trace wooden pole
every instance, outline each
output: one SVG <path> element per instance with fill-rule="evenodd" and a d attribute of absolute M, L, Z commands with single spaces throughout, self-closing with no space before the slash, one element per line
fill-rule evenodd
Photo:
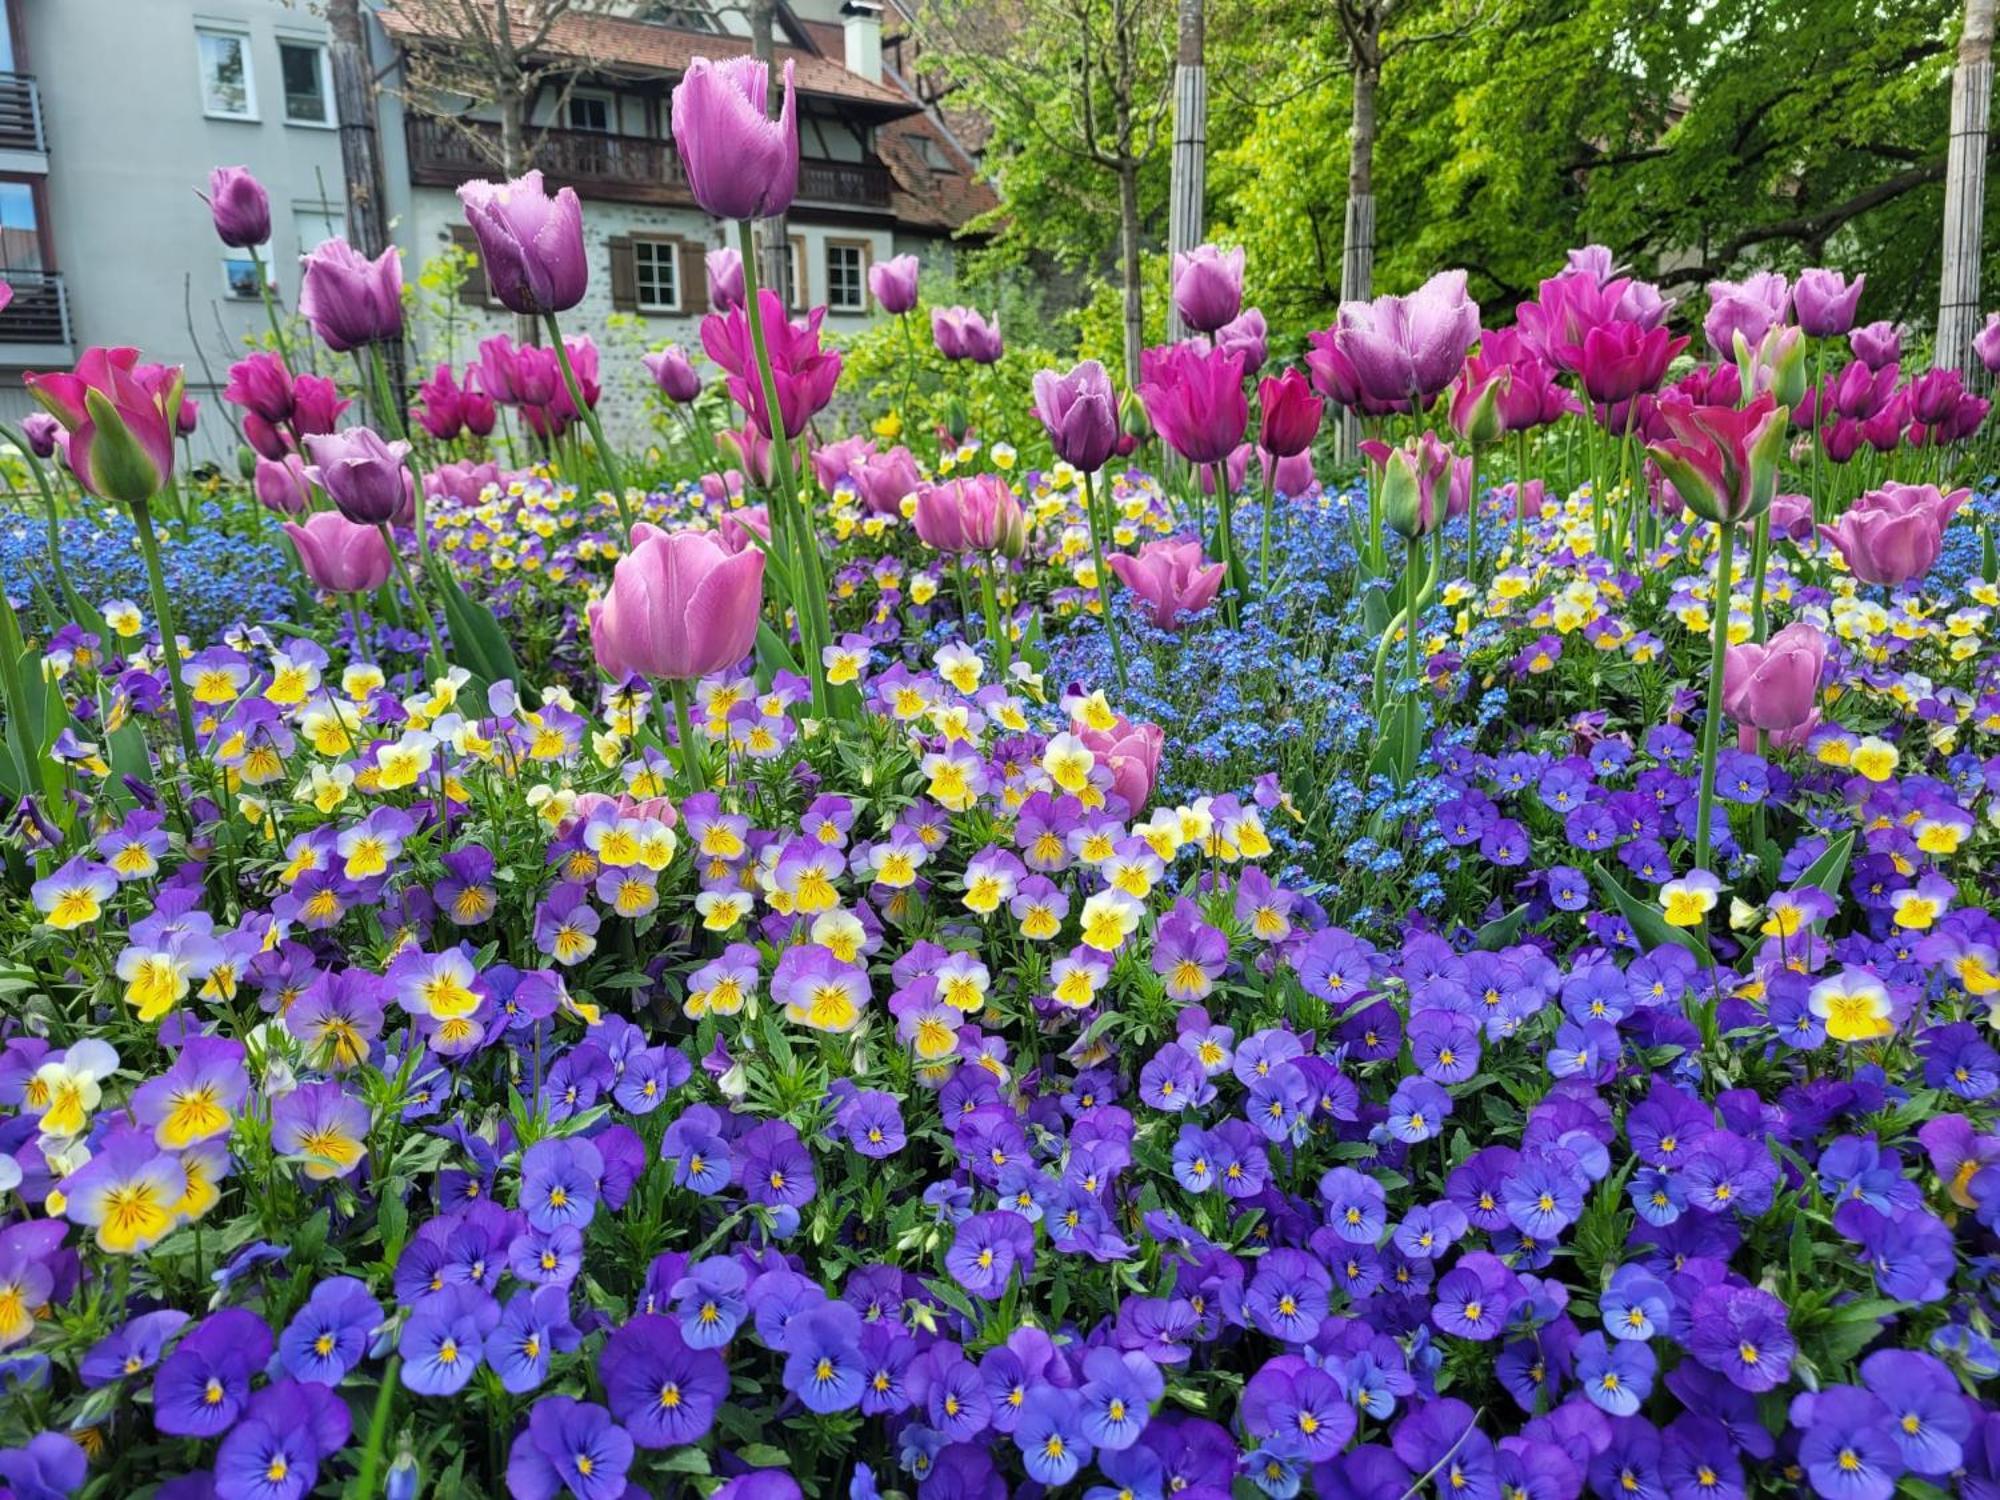
<path fill-rule="evenodd" d="M 359 0 L 327 0 L 330 69 L 333 82 L 344 180 L 346 225 L 348 242 L 371 259 L 380 256 L 390 245 L 380 144 L 378 103 Z M 404 349 L 400 340 L 382 349 L 394 399 L 401 405 L 405 378 Z M 388 422 L 388 414 L 377 414 L 377 422 Z"/>
<path fill-rule="evenodd" d="M 1207 96 L 1205 66 L 1205 0 L 1179 0 L 1169 221 L 1169 257 L 1188 253 L 1201 243 L 1205 230 L 1205 167 Z M 1180 340 L 1187 333 L 1175 301 L 1170 295 L 1167 310 L 1167 336 L 1170 343 Z"/>
<path fill-rule="evenodd" d="M 1953 78 L 1943 234 L 1940 304 L 1934 355 L 1934 366 L 1972 373 L 1972 339 L 1979 326 L 1987 138 L 1992 87 L 1996 0 L 1966 0 L 1964 22 Z"/>

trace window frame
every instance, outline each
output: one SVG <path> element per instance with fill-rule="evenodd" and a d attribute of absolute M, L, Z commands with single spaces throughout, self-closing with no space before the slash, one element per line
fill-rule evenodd
<path fill-rule="evenodd" d="M 293 232 L 298 242 L 298 250 L 301 256 L 308 254 L 326 239 L 309 246 L 299 227 L 304 218 L 321 218 L 332 231 L 326 238 L 344 238 L 346 234 L 346 211 L 344 203 L 321 200 L 293 200 L 291 204 Z"/>
<path fill-rule="evenodd" d="M 0 265 L 0 271 L 17 271 L 26 274 L 54 274 L 60 271 L 55 252 L 53 229 L 50 219 L 46 178 L 36 174 L 8 172 L 0 174 L 0 186 L 17 186 L 26 188 L 34 219 L 40 266 L 35 268 Z"/>
<path fill-rule="evenodd" d="M 208 119 L 241 123 L 261 123 L 254 60 L 252 55 L 250 31 L 246 28 L 213 21 L 198 20 L 195 24 L 197 74 L 203 116 Z M 206 43 L 209 39 L 232 40 L 237 45 L 242 66 L 244 105 L 243 112 L 231 112 L 216 108 L 211 97 Z"/>
<path fill-rule="evenodd" d="M 338 123 L 328 42 L 321 38 L 280 34 L 277 39 L 282 118 L 285 124 L 310 129 L 335 129 Z M 285 80 L 285 52 L 287 48 L 310 49 L 316 55 L 322 110 L 321 118 L 315 119 L 294 117 L 291 112 L 291 95 Z"/>
<path fill-rule="evenodd" d="M 591 88 L 575 88 L 563 99 L 563 129 L 579 133 L 612 137 L 620 135 L 617 96 L 613 91 Z M 592 101 L 602 105 L 606 122 L 603 128 L 576 124 L 573 113 L 576 105 L 582 101 Z"/>
<path fill-rule="evenodd" d="M 629 234 L 632 257 L 633 310 L 643 316 L 681 316 L 687 312 L 687 291 L 681 271 L 681 257 L 685 242 L 677 237 L 644 233 Z M 671 303 L 649 302 L 643 294 L 640 267 L 642 246 L 657 270 L 658 258 L 664 258 L 670 268 L 673 285 L 673 299 Z"/>
<path fill-rule="evenodd" d="M 872 262 L 873 243 L 867 239 L 829 236 L 823 242 L 823 256 L 826 290 L 826 305 L 830 313 L 866 316 L 872 309 L 872 297 L 868 283 L 868 275 Z M 853 251 L 858 259 L 856 278 L 857 301 L 852 303 L 836 303 L 833 299 L 834 286 L 833 257 L 836 251 Z"/>
<path fill-rule="evenodd" d="M 231 303 L 255 303 L 261 300 L 261 293 L 254 280 L 258 273 L 256 260 L 248 255 L 230 252 L 221 255 L 218 262 L 222 280 L 222 300 Z M 247 270 L 253 279 L 248 291 L 239 290 L 235 277 L 239 270 Z"/>

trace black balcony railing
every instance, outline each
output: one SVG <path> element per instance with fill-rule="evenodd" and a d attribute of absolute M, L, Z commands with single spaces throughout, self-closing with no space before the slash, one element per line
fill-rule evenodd
<path fill-rule="evenodd" d="M 532 164 L 542 169 L 552 186 L 572 186 L 582 196 L 636 202 L 692 206 L 694 200 L 672 141 L 647 137 L 564 129 L 530 130 Z M 407 123 L 411 178 L 416 185 L 453 187 L 467 179 L 495 175 L 499 126 L 485 122 L 448 121 L 412 113 Z M 892 180 L 887 167 L 878 162 L 843 162 L 808 158 L 800 162 L 798 202 L 881 210 L 890 204 Z"/>
<path fill-rule="evenodd" d="M 38 87 L 34 76 L 0 72 L 0 149 L 41 152 L 46 150 Z"/>
<path fill-rule="evenodd" d="M 59 273 L 0 269 L 0 277 L 13 291 L 12 301 L 0 314 L 0 344 L 66 345 L 72 342 L 70 318 L 63 279 Z"/>

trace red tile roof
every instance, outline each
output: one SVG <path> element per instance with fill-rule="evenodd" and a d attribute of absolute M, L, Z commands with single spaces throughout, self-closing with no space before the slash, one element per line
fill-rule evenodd
<path fill-rule="evenodd" d="M 681 74 L 696 56 L 723 57 L 747 55 L 752 47 L 748 38 L 683 30 L 655 23 L 607 16 L 567 13 L 553 24 L 549 47 L 556 56 L 588 60 L 609 67 L 633 68 L 670 75 Z M 922 107 L 892 87 L 870 81 L 845 69 L 838 47 L 830 57 L 780 45 L 775 51 L 778 62 L 794 62 L 797 87 L 806 94 L 869 106 L 879 117 L 914 114 Z M 419 0 L 388 0 L 377 14 L 388 33 L 403 41 L 448 41 L 453 34 L 440 11 L 431 9 Z"/>

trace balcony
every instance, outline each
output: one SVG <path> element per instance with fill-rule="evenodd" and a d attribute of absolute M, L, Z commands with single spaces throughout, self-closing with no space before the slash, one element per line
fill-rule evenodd
<path fill-rule="evenodd" d="M 530 133 L 536 144 L 531 163 L 542 170 L 552 186 L 571 186 L 583 197 L 647 204 L 694 207 L 695 201 L 671 140 L 561 128 Z M 498 124 L 450 121 L 414 114 L 406 117 L 411 181 L 418 186 L 453 187 L 467 180 L 497 174 Z M 845 162 L 807 158 L 800 162 L 798 204 L 886 211 L 891 201 L 892 177 L 880 162 Z M 475 132 L 494 148 L 489 155 L 468 131 Z"/>
<path fill-rule="evenodd" d="M 38 86 L 34 76 L 0 72 L 0 151 L 45 152 L 46 148 Z"/>
<path fill-rule="evenodd" d="M 0 269 L 0 276 L 13 290 L 12 302 L 0 313 L 0 345 L 68 346 L 72 341 L 69 312 L 63 278 L 57 273 L 8 269 Z"/>

